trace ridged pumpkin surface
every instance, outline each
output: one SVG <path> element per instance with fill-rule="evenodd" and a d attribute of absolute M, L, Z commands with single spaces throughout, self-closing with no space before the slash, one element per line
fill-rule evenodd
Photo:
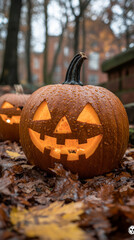
<path fill-rule="evenodd" d="M 19 126 L 21 111 L 30 95 L 28 94 L 21 94 L 7 93 L 9 94 L 5 94 L 0 97 L 0 140 L 9 140 L 19 142 Z"/>
<path fill-rule="evenodd" d="M 109 91 L 101 87 L 91 86 L 67 85 L 58 84 L 56 85 L 51 85 L 40 88 L 30 96 L 22 112 L 20 124 L 20 134 L 21 144 L 29 162 L 38 166 L 42 169 L 49 171 L 49 168 L 53 168 L 55 162 L 62 163 L 65 168 L 70 170 L 74 173 L 78 173 L 81 178 L 87 178 L 105 173 L 110 171 L 117 167 L 125 152 L 128 143 L 129 127 L 127 115 L 123 105 L 115 95 Z"/>

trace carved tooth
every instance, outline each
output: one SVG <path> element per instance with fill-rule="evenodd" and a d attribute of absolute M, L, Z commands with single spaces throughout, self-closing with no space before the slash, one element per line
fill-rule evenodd
<path fill-rule="evenodd" d="M 68 154 L 68 150 L 66 148 L 62 148 L 61 150 L 61 154 Z"/>
<path fill-rule="evenodd" d="M 79 143 L 78 145 L 78 139 L 66 139 L 65 142 L 65 146 L 69 148 L 70 147 L 74 148 L 74 149 L 78 147 Z"/>
<path fill-rule="evenodd" d="M 79 158 L 78 154 L 74 153 L 76 154 L 72 153 L 69 153 L 67 157 L 67 160 L 70 161 L 75 161 L 79 160 Z"/>

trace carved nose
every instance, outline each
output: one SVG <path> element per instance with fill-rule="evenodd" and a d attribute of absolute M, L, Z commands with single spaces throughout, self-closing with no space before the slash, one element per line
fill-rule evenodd
<path fill-rule="evenodd" d="M 54 131 L 54 133 L 72 133 L 71 129 L 66 117 L 65 116 L 61 118 L 56 127 Z"/>

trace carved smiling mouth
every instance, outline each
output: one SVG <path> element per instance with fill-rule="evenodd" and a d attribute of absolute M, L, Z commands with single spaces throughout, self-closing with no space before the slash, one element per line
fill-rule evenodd
<path fill-rule="evenodd" d="M 65 145 L 57 144 L 57 138 L 45 135 L 43 140 L 40 139 L 40 133 L 37 132 L 29 128 L 29 134 L 32 141 L 35 146 L 36 146 L 43 154 L 45 149 L 49 149 L 50 151 L 50 156 L 51 156 L 57 159 L 60 159 L 62 154 L 68 155 L 67 156 L 67 160 L 70 161 L 75 161 L 79 160 L 79 156 L 81 155 L 85 155 L 86 158 L 88 158 L 94 153 L 102 139 L 102 134 L 100 134 L 98 135 L 87 139 L 87 143 L 80 144 L 78 143 L 78 139 L 65 139 Z"/>
<path fill-rule="evenodd" d="M 3 121 L 9 124 L 11 124 L 15 123 L 19 124 L 20 120 L 20 116 L 16 116 L 8 117 L 8 116 L 4 114 L 0 114 L 1 117 Z"/>

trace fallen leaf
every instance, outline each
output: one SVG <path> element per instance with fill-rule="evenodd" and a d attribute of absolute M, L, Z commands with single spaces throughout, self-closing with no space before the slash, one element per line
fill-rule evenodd
<path fill-rule="evenodd" d="M 38 225 L 34 225 L 34 224 L 27 227 L 26 228 L 25 234 L 29 237 L 33 237 L 37 236 L 41 238 L 43 240 L 63 240 L 63 239 L 74 240 L 74 239 L 81 240 L 87 239 L 85 234 L 84 233 L 76 224 L 70 223 L 66 225 L 60 226 L 59 227 L 56 223 L 52 223 L 47 225 L 42 224 Z"/>
<path fill-rule="evenodd" d="M 108 184 L 103 185 L 100 189 L 99 189 L 97 194 L 98 196 L 99 197 L 103 200 L 105 201 L 110 199 L 112 196 L 112 194 L 114 190 L 114 186 L 111 184 L 112 185 Z"/>
<path fill-rule="evenodd" d="M 49 207 L 38 207 L 38 206 L 30 208 L 29 210 L 23 209 L 12 208 L 10 215 L 11 221 L 15 228 L 18 232 L 24 233 L 29 237 L 39 237 L 44 240 L 46 239 L 49 240 L 63 240 L 61 239 L 75 240 L 73 239 L 82 240 L 87 239 L 86 233 L 80 228 L 78 227 L 78 223 L 75 222 L 80 219 L 80 215 L 84 212 L 84 206 L 82 202 L 81 202 L 66 204 L 65 205 L 63 201 L 59 202 L 57 201 L 47 206 Z"/>
<path fill-rule="evenodd" d="M 0 142 L 0 154 L 1 158 L 0 163 L 0 199 L 1 203 L 0 212 L 0 240 L 15 239 L 23 240 L 33 238 L 31 239 L 53 240 L 70 239 L 68 240 L 82 239 L 86 238 L 92 240 L 96 239 L 101 240 L 116 239 L 121 240 L 129 238 L 128 227 L 134 224 L 134 150 L 130 144 L 121 162 L 120 167 L 106 174 L 92 178 L 84 180 L 78 178 L 77 174 L 75 175 L 70 172 L 65 170 L 61 164 L 57 163 L 51 171 L 55 173 L 51 176 L 44 171 L 33 165 L 29 165 L 20 145 L 20 144 L 7 141 L 4 142 Z M 84 211 L 82 207 L 77 209 L 83 211 L 81 216 L 77 211 L 73 212 L 70 202 L 77 202 L 81 204 L 81 200 L 84 205 Z M 12 208 L 12 211 L 14 206 L 22 207 L 16 209 L 16 215 L 15 219 L 20 217 L 13 226 L 9 217 Z M 7 150 L 13 153 L 18 153 L 16 157 L 11 158 L 6 151 Z M 62 207 L 66 205 L 67 211 Z M 24 213 L 24 208 L 27 211 Z M 51 204 L 55 202 L 56 205 Z"/>
<path fill-rule="evenodd" d="M 0 207 L 0 229 L 3 229 L 7 227 L 8 218 L 7 211 L 7 206 L 3 204 L 1 204 Z"/>
<path fill-rule="evenodd" d="M 48 169 L 56 174 L 56 175 L 61 177 L 73 179 L 75 181 L 79 180 L 78 179 L 78 174 L 74 174 L 69 171 L 68 171 L 64 169 L 62 164 L 58 163 L 55 163 L 55 167 L 54 168 L 50 168 Z"/>
<path fill-rule="evenodd" d="M 8 188 L 12 183 L 13 181 L 11 177 L 6 177 L 2 176 L 4 177 L 0 178 L 0 193 L 3 193 L 7 195 L 11 195 L 12 194 Z"/>
<path fill-rule="evenodd" d="M 10 157 L 12 159 L 19 157 L 21 157 L 21 155 L 19 153 L 7 150 L 6 151 L 6 152 Z"/>

